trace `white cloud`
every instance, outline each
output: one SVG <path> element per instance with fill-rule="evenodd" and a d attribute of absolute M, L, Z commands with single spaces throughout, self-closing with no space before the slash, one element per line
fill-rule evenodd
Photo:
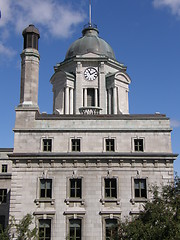
<path fill-rule="evenodd" d="M 180 16 L 180 0 L 153 0 L 153 4 L 155 8 L 158 8 L 167 7 L 171 10 L 172 14 L 179 16 Z"/>
<path fill-rule="evenodd" d="M 171 127 L 178 128 L 176 127 L 180 127 L 180 120 L 170 120 Z"/>
<path fill-rule="evenodd" d="M 0 55 L 3 54 L 1 55 L 6 55 L 7 58 L 12 58 L 16 53 L 16 51 L 10 48 L 7 48 L 7 47 L 3 45 L 4 44 L 0 42 Z"/>
<path fill-rule="evenodd" d="M 84 21 L 85 15 L 80 9 L 76 10 L 74 7 L 69 4 L 65 4 L 65 0 L 10 0 L 0 0 L 1 19 L 0 20 L 0 50 L 1 58 L 11 59 L 15 55 L 15 51 L 10 48 L 6 47 L 8 37 L 14 33 L 21 34 L 23 29 L 30 24 L 34 24 L 41 30 L 40 33 L 51 37 L 62 38 L 66 38 L 70 36 L 73 32 L 75 26 Z"/>
<path fill-rule="evenodd" d="M 0 20 L 0 26 L 2 29 L 8 26 L 8 25 L 12 27 L 19 33 L 27 26 L 32 23 L 42 28 L 52 36 L 56 37 L 61 38 L 69 37 L 73 31 L 73 27 L 80 23 L 84 20 L 85 16 L 81 10 L 76 10 L 71 6 L 63 3 L 56 0 L 17 0 L 16 1 L 12 0 L 0 0 L 0 6 L 2 17 Z"/>

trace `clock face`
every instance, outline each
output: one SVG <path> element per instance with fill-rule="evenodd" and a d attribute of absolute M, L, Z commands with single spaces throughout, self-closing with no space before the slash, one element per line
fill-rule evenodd
<path fill-rule="evenodd" d="M 95 80 L 97 78 L 98 74 L 97 70 L 95 68 L 89 67 L 91 68 L 87 68 L 84 72 L 85 79 L 91 81 Z"/>

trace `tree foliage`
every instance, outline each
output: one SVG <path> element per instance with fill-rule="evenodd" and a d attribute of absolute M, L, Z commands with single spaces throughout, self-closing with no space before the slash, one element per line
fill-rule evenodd
<path fill-rule="evenodd" d="M 126 218 L 126 221 L 120 223 L 118 229 L 118 235 L 114 236 L 114 240 L 116 239 L 121 240 L 180 240 L 180 178 L 176 176 L 174 183 L 163 187 L 160 191 L 158 187 L 152 187 L 152 199 L 148 200 L 144 205 L 144 209 L 138 216 L 130 220 Z"/>
<path fill-rule="evenodd" d="M 30 214 L 26 214 L 18 223 L 13 216 L 12 218 L 11 216 L 9 223 L 9 224 L 5 230 L 2 230 L 1 228 L 0 235 L 0 240 L 11 240 L 15 238 L 17 240 L 37 240 L 38 238 L 38 234 L 37 229 L 36 227 L 32 228 L 31 227 L 31 226 L 33 222 L 33 216 Z"/>

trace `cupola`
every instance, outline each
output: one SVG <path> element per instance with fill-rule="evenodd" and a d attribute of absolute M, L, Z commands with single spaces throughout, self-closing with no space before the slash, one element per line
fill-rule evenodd
<path fill-rule="evenodd" d="M 69 59 L 78 55 L 82 55 L 88 53 L 93 53 L 97 54 L 101 56 L 107 57 L 112 59 L 115 60 L 115 55 L 113 50 L 109 44 L 106 41 L 99 37 L 99 32 L 96 25 L 87 25 L 89 26 L 85 26 L 82 32 L 82 37 L 77 40 L 71 44 L 71 45 L 67 52 L 65 59 Z"/>
<path fill-rule="evenodd" d="M 32 48 L 38 50 L 38 39 L 40 38 L 40 34 L 37 28 L 32 24 L 31 24 L 26 28 L 25 28 L 23 32 L 22 33 L 22 34 L 24 38 L 24 49 L 28 48 Z"/>

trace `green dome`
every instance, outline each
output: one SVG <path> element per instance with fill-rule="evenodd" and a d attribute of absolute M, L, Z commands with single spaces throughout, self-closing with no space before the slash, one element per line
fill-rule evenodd
<path fill-rule="evenodd" d="M 89 26 L 82 31 L 83 36 L 74 42 L 72 44 L 68 50 L 66 54 L 66 55 L 65 59 L 69 59 L 77 55 L 82 55 L 88 53 L 93 53 L 107 57 L 115 60 L 115 57 L 114 52 L 110 45 L 105 41 L 98 36 L 99 32 L 98 32 L 97 28 L 92 28 L 94 27 Z"/>

